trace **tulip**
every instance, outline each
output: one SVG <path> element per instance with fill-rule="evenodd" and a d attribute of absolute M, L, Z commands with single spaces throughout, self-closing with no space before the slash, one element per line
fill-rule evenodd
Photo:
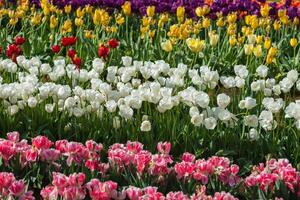
<path fill-rule="evenodd" d="M 73 36 L 71 37 L 63 37 L 61 41 L 62 45 L 62 46 L 67 47 L 65 46 L 70 46 L 75 45 L 77 38 Z"/>
<path fill-rule="evenodd" d="M 75 50 L 71 48 L 72 49 L 69 49 L 67 53 L 68 57 L 72 58 L 73 59 L 74 58 L 76 54 L 76 50 Z"/>
<path fill-rule="evenodd" d="M 149 17 L 153 17 L 155 13 L 155 6 L 148 6 L 147 9 L 147 16 Z"/>
<path fill-rule="evenodd" d="M 290 40 L 290 45 L 294 48 L 297 46 L 298 42 L 297 38 L 293 38 L 291 39 Z"/>
<path fill-rule="evenodd" d="M 17 197 L 21 196 L 21 195 L 25 190 L 25 186 L 26 188 L 25 182 L 22 180 L 17 180 L 19 181 L 14 181 L 9 188 L 10 193 L 14 196 Z"/>
<path fill-rule="evenodd" d="M 75 20 L 75 24 L 78 28 L 79 27 L 83 26 L 84 22 L 82 18 L 76 18 Z"/>
<path fill-rule="evenodd" d="M 110 39 L 108 42 L 109 47 L 115 49 L 113 48 L 117 48 L 119 44 L 119 41 L 115 39 Z"/>
<path fill-rule="evenodd" d="M 57 19 L 53 14 L 50 18 L 50 29 L 54 29 L 58 24 L 58 20 Z"/>
<path fill-rule="evenodd" d="M 161 46 L 163 50 L 167 52 L 171 52 L 173 49 L 173 48 L 172 44 L 170 40 L 166 40 L 166 41 L 161 43 Z"/>
<path fill-rule="evenodd" d="M 53 53 L 59 53 L 61 49 L 62 48 L 58 45 L 53 45 L 51 49 Z"/>
<path fill-rule="evenodd" d="M 15 44 L 18 45 L 23 45 L 21 44 L 25 43 L 25 38 L 20 36 L 19 36 L 15 37 L 14 41 L 15 39 Z"/>
<path fill-rule="evenodd" d="M 125 15 L 128 16 L 131 14 L 131 2 L 130 1 L 126 1 L 122 6 L 122 9 Z"/>
<path fill-rule="evenodd" d="M 203 40 L 191 38 L 188 38 L 186 41 L 187 44 L 191 51 L 197 53 L 203 51 L 203 50 L 205 47 L 205 41 Z"/>
<path fill-rule="evenodd" d="M 253 48 L 253 53 L 257 58 L 258 56 L 258 58 L 262 56 L 262 50 L 261 45 L 257 45 L 257 46 Z"/>
<path fill-rule="evenodd" d="M 245 44 L 244 47 L 244 51 L 246 55 L 251 55 L 253 51 L 253 44 Z"/>
<path fill-rule="evenodd" d="M 79 57 L 75 56 L 72 60 L 74 65 L 76 65 L 76 69 L 80 69 L 81 63 L 81 59 Z"/>
<path fill-rule="evenodd" d="M 110 49 L 104 45 L 101 45 L 98 49 L 98 56 L 103 58 L 105 61 L 108 55 L 109 55 Z"/>
<path fill-rule="evenodd" d="M 64 8 L 65 13 L 68 14 L 71 12 L 72 8 L 72 6 L 70 5 L 66 5 Z"/>
<path fill-rule="evenodd" d="M 219 40 L 219 35 L 212 32 L 209 32 L 210 45 L 214 47 L 215 46 L 216 46 Z"/>

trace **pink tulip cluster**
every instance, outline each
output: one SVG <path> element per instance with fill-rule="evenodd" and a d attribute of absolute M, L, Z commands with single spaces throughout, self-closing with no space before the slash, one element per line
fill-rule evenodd
<path fill-rule="evenodd" d="M 32 144 L 30 145 L 27 140 L 20 140 L 19 132 L 11 132 L 7 134 L 7 139 L 0 139 L 0 155 L 4 161 L 5 165 L 9 165 L 9 161 L 13 159 L 17 155 L 19 155 L 20 163 L 22 167 L 26 166 L 39 161 L 46 162 L 53 165 L 58 168 L 60 167 L 59 160 L 62 160 L 62 158 L 66 158 L 66 162 L 69 167 L 73 163 L 74 163 L 80 166 L 83 162 L 85 166 L 92 171 L 96 170 L 104 174 L 108 169 L 110 165 L 100 162 L 100 154 L 103 148 L 102 144 L 98 144 L 91 140 L 87 141 L 84 146 L 84 144 L 77 142 L 69 142 L 66 140 L 59 140 L 55 142 L 55 147 L 53 147 L 54 143 L 45 136 L 38 136 L 32 139 Z"/>
<path fill-rule="evenodd" d="M 27 189 L 27 187 L 24 181 L 22 180 L 16 180 L 14 174 L 5 172 L 0 172 L 0 199 L 9 199 L 28 200 L 34 200 L 33 193 L 32 191 L 26 191 Z"/>
<path fill-rule="evenodd" d="M 189 180 L 193 179 L 200 182 L 205 185 L 209 182 L 209 177 L 216 175 L 223 184 L 227 184 L 231 186 L 235 186 L 241 179 L 237 175 L 239 171 L 239 166 L 235 165 L 236 164 L 231 165 L 229 159 L 224 157 L 220 157 L 214 156 L 206 160 L 202 159 L 196 160 L 194 155 L 189 153 L 184 153 L 182 157 L 182 161 L 180 163 L 176 163 L 174 167 L 178 179 Z"/>
<path fill-rule="evenodd" d="M 108 151 L 108 158 L 112 166 L 117 166 L 120 172 L 125 167 L 129 168 L 136 167 L 139 174 L 146 173 L 150 175 L 166 175 L 170 173 L 171 169 L 169 165 L 173 163 L 173 158 L 168 154 L 170 153 L 171 145 L 168 141 L 163 143 L 161 141 L 157 146 L 158 154 L 153 154 L 149 151 L 143 150 L 143 146 L 141 143 L 128 141 L 126 145 L 122 144 L 115 144 L 110 147 Z"/>
<path fill-rule="evenodd" d="M 84 144 L 77 142 L 70 142 L 66 140 L 60 140 L 53 142 L 45 136 L 38 136 L 32 139 L 30 144 L 25 140 L 21 140 L 18 132 L 11 132 L 7 134 L 7 139 L 0 139 L 0 159 L 4 161 L 4 165 L 11 168 L 17 167 L 18 168 L 27 166 L 30 170 L 33 165 L 44 164 L 55 167 L 52 172 L 53 180 L 51 184 L 42 190 L 41 195 L 46 199 L 55 199 L 59 197 L 66 199 L 84 199 L 87 193 L 93 199 L 150 199 L 223 199 L 217 196 L 230 196 L 230 194 L 224 193 L 215 193 L 214 196 L 206 196 L 204 188 L 189 197 L 181 192 L 171 192 L 165 196 L 153 187 L 149 187 L 142 189 L 131 187 L 119 191 L 117 183 L 110 181 L 102 182 L 96 178 L 87 183 L 85 181 L 85 174 L 81 173 L 68 176 L 57 172 L 62 170 L 64 166 L 71 166 L 65 170 L 68 171 L 75 166 L 79 167 L 86 172 L 91 171 L 93 175 L 98 174 L 103 178 L 108 178 L 116 172 L 123 177 L 124 172 L 131 174 L 141 181 L 150 180 L 159 185 L 176 177 L 180 185 L 185 187 L 187 182 L 194 184 L 192 188 L 196 185 L 211 185 L 208 183 L 220 184 L 224 186 L 236 187 L 240 183 L 246 186 L 246 190 L 252 190 L 257 187 L 264 192 L 273 191 L 277 188 L 273 186 L 278 182 L 282 182 L 288 188 L 289 192 L 300 196 L 300 173 L 285 159 L 276 160 L 272 159 L 263 164 L 254 167 L 251 175 L 242 180 L 238 175 L 239 171 L 239 166 L 230 163 L 229 158 L 213 156 L 207 159 L 196 159 L 196 156 L 190 153 L 184 153 L 180 162 L 174 162 L 170 154 L 171 148 L 171 143 L 167 142 L 161 142 L 157 144 L 157 153 L 152 154 L 151 152 L 143 149 L 143 144 L 137 142 L 129 141 L 125 144 L 117 143 L 109 147 L 107 158 L 109 163 L 103 163 L 100 156 L 103 151 L 103 146 L 91 140 L 88 141 Z M 32 193 L 25 192 L 25 184 L 23 180 L 17 182 L 13 175 L 8 173 L 2 172 L 0 179 L 0 194 L 3 196 L 11 196 L 25 199 L 31 199 Z"/>
<path fill-rule="evenodd" d="M 69 177 L 63 174 L 59 173 L 53 173 L 53 180 L 51 185 L 47 186 L 41 191 L 41 195 L 44 200 L 58 199 L 69 200 L 81 200 L 88 196 L 90 198 L 93 200 L 122 200 L 126 199 L 133 200 L 205 200 L 238 200 L 229 193 L 223 192 L 218 192 L 213 195 L 215 196 L 206 195 L 206 187 L 202 185 L 201 189 L 191 196 L 187 195 L 180 191 L 174 192 L 170 192 L 166 195 L 164 195 L 158 191 L 158 188 L 150 186 L 143 188 L 141 188 L 130 186 L 119 191 L 118 190 L 118 185 L 116 182 L 110 181 L 101 182 L 101 181 L 97 179 L 93 179 L 86 183 L 85 182 L 85 176 L 82 172 L 77 174 L 75 173 L 70 175 Z"/>
<path fill-rule="evenodd" d="M 69 177 L 61 173 L 53 172 L 52 177 L 53 175 L 53 178 L 52 185 L 47 186 L 41 190 L 41 196 L 46 200 L 59 199 L 59 197 L 63 198 L 65 200 L 80 200 L 84 199 L 86 195 L 86 191 L 84 186 L 85 182 L 85 178 L 86 178 L 84 173 L 80 173 L 76 174 L 76 173 L 70 175 Z"/>
<path fill-rule="evenodd" d="M 274 191 L 274 186 L 276 182 L 284 182 L 287 188 L 294 194 L 297 190 L 297 194 L 300 198 L 300 172 L 299 172 L 294 168 L 292 166 L 287 159 L 281 159 L 277 160 L 273 159 L 268 160 L 265 165 L 263 162 L 256 166 L 254 166 L 251 175 L 245 178 L 244 182 L 246 186 L 251 188 L 252 187 L 259 186 L 260 189 L 265 192 L 270 191 Z"/>

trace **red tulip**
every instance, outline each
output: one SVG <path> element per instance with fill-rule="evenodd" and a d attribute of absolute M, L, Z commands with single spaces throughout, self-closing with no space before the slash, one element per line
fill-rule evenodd
<path fill-rule="evenodd" d="M 58 45 L 53 45 L 52 48 L 52 52 L 57 53 L 59 53 L 61 49 L 62 48 Z"/>
<path fill-rule="evenodd" d="M 2 52 L 2 47 L 0 45 L 0 55 Z"/>
<path fill-rule="evenodd" d="M 76 51 L 74 49 L 70 48 L 67 53 L 67 54 L 70 58 L 74 58 L 75 54 L 76 56 Z"/>
<path fill-rule="evenodd" d="M 19 46 L 15 44 L 10 44 L 12 45 L 7 46 L 6 52 L 6 56 L 10 58 L 15 62 L 16 62 L 16 57 L 22 54 L 22 50 Z"/>
<path fill-rule="evenodd" d="M 116 39 L 110 39 L 108 42 L 109 47 L 113 48 L 113 49 L 118 47 L 119 43 L 120 42 Z"/>
<path fill-rule="evenodd" d="M 17 45 L 21 45 L 25 42 L 25 38 L 21 36 L 19 36 L 15 37 L 14 41 L 15 39 L 15 44 Z"/>
<path fill-rule="evenodd" d="M 104 45 L 101 45 L 98 49 L 98 56 L 103 58 L 105 60 L 109 54 L 110 50 L 109 48 Z"/>
<path fill-rule="evenodd" d="M 79 57 L 75 56 L 72 60 L 74 65 L 76 65 L 76 69 L 80 70 L 81 63 L 81 59 Z"/>
<path fill-rule="evenodd" d="M 67 47 L 65 46 L 70 46 L 75 45 L 77 38 L 73 36 L 69 37 L 63 37 L 61 41 L 62 45 L 62 46 Z"/>

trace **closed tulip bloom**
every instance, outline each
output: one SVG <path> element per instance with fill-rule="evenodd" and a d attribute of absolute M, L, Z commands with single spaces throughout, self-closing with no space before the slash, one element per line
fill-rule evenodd
<path fill-rule="evenodd" d="M 155 6 L 148 6 L 147 9 L 147 16 L 149 17 L 153 17 L 155 13 Z"/>
<path fill-rule="evenodd" d="M 125 15 L 128 16 L 131 14 L 131 5 L 130 1 L 126 1 L 122 6 L 122 9 Z"/>
<path fill-rule="evenodd" d="M 58 20 L 57 19 L 53 14 L 50 18 L 50 29 L 54 29 L 58 24 Z"/>
<path fill-rule="evenodd" d="M 290 40 L 290 45 L 294 48 L 297 46 L 298 42 L 297 38 L 293 38 L 291 39 Z"/>

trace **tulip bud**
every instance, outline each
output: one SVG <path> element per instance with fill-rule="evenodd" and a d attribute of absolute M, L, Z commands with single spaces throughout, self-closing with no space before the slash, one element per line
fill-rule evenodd
<path fill-rule="evenodd" d="M 297 38 L 292 38 L 290 41 L 290 45 L 294 48 L 297 46 L 298 42 Z"/>

